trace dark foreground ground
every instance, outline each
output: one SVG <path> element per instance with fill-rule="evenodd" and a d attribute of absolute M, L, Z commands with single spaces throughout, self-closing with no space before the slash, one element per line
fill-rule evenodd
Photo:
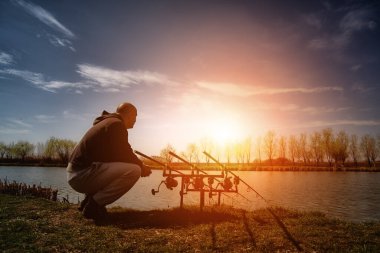
<path fill-rule="evenodd" d="M 182 211 L 178 209 L 146 211 L 119 209 L 109 210 L 110 216 L 109 224 L 104 226 L 95 226 L 92 222 L 82 218 L 75 205 L 58 203 L 47 200 L 30 197 L 18 197 L 0 194 L 0 251 L 5 252 L 295 252 L 299 251 L 308 252 L 380 252 L 380 222 L 362 223 L 354 223 L 330 218 L 321 213 L 315 212 L 302 212 L 287 210 L 281 208 L 265 209 L 250 212 L 229 208 L 206 208 L 202 213 L 196 207 L 189 207 Z"/>

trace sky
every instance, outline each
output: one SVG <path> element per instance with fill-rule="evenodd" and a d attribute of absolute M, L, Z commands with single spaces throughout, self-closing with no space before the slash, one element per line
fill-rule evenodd
<path fill-rule="evenodd" d="M 104 109 L 112 113 L 121 102 L 132 102 L 138 109 L 137 124 L 129 132 L 130 142 L 135 149 L 150 154 L 157 154 L 168 142 L 178 150 L 184 150 L 189 143 L 197 143 L 204 138 L 213 138 L 224 142 L 260 136 L 272 129 L 278 135 L 309 133 L 329 127 L 336 131 L 342 130 L 360 135 L 380 133 L 380 12 L 379 1 L 257 1 L 223 0 L 95 1 L 49 1 L 3 0 L 0 4 L 0 142 L 26 140 L 34 143 L 46 141 L 51 136 L 78 141 Z"/>

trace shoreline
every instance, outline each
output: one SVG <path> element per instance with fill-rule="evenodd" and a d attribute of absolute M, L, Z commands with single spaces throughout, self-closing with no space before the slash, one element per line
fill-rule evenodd
<path fill-rule="evenodd" d="M 353 167 L 349 166 L 345 167 L 320 167 L 303 165 L 297 166 L 278 165 L 268 166 L 267 165 L 259 166 L 254 165 L 234 166 L 233 165 L 227 170 L 236 171 L 267 171 L 300 172 L 311 172 L 315 171 L 324 172 L 380 172 L 380 167 L 364 167 L 366 166 Z M 53 163 L 55 164 L 37 163 L 17 163 L 0 163 L 1 167 L 55 167 L 67 168 L 67 164 L 61 164 Z M 178 170 L 192 170 L 187 166 L 179 165 L 174 164 L 171 167 Z M 204 170 L 215 170 L 215 168 L 219 169 L 219 166 L 203 165 L 198 166 Z M 156 166 L 152 166 L 152 169 L 157 170 L 162 170 L 162 168 Z"/>

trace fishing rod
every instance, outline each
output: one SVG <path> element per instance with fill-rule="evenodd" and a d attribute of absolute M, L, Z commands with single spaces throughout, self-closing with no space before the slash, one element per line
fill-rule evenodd
<path fill-rule="evenodd" d="M 173 156 L 179 160 L 192 167 L 193 168 L 194 168 L 200 172 L 206 175 L 207 175 L 209 174 L 199 168 L 195 165 L 189 162 L 183 158 L 174 153 L 175 152 L 169 151 L 169 154 Z"/>
<path fill-rule="evenodd" d="M 168 169 L 182 175 L 183 175 L 185 174 L 177 170 L 175 170 L 169 167 L 168 165 L 161 162 L 140 152 L 136 150 L 134 152 L 139 155 L 162 166 L 165 168 L 169 168 Z"/>
<path fill-rule="evenodd" d="M 197 170 L 202 173 L 206 175 L 210 175 L 208 173 L 200 169 L 199 167 L 192 163 L 179 156 L 173 152 L 171 151 L 169 151 L 169 154 L 181 161 Z M 249 202 L 251 202 L 250 200 L 240 193 L 238 192 L 235 193 L 237 194 Z M 214 177 L 213 177 L 218 183 L 222 184 L 222 182 L 218 179 Z M 221 176 L 220 174 L 220 177 L 224 177 L 224 171 Z M 229 197 L 231 197 L 224 193 L 221 193 L 224 195 Z"/>
<path fill-rule="evenodd" d="M 244 180 L 240 179 L 241 182 L 245 184 L 248 188 L 252 190 L 262 199 L 267 203 L 269 207 L 267 209 L 271 214 L 274 218 L 279 226 L 284 232 L 286 236 L 293 244 L 297 249 L 299 251 L 303 251 L 303 249 L 290 233 L 283 222 L 281 220 L 273 211 L 268 201 L 252 187 L 247 183 Z M 205 151 L 203 153 L 220 166 L 227 172 L 225 173 L 230 173 L 235 176 L 237 176 L 236 174 L 231 171 L 227 170 L 225 165 L 220 163 L 218 160 L 211 155 Z"/>
<path fill-rule="evenodd" d="M 227 170 L 225 165 L 220 163 L 218 160 L 208 153 L 209 152 L 204 151 L 203 153 L 216 163 L 224 169 L 224 170 L 233 175 L 236 177 L 238 177 L 234 172 Z M 248 188 L 254 191 L 257 195 L 258 196 L 264 200 L 265 202 L 269 204 L 269 202 L 259 193 L 252 187 L 247 183 L 244 180 L 240 179 L 241 182 L 245 184 Z"/>

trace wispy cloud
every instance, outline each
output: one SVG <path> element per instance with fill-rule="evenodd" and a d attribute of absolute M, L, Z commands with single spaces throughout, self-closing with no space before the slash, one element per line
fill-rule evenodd
<path fill-rule="evenodd" d="M 319 38 L 315 38 L 309 41 L 308 46 L 310 48 L 318 50 L 323 49 L 340 49 L 344 48 L 351 43 L 355 34 L 360 31 L 367 30 L 373 30 L 377 28 L 377 24 L 375 21 L 375 13 L 371 8 L 367 7 L 355 8 L 357 9 L 348 8 L 348 10 L 342 17 L 337 25 L 336 24 L 337 28 L 335 32 L 329 34 L 325 34 Z M 308 16 L 307 22 L 311 25 L 317 26 L 321 24 L 312 16 Z"/>
<path fill-rule="evenodd" d="M 21 120 L 17 119 L 10 118 L 6 120 L 12 124 L 12 126 L 18 126 L 30 128 L 32 127 L 32 125 L 25 122 Z"/>
<path fill-rule="evenodd" d="M 59 89 L 66 88 L 79 89 L 83 89 L 91 87 L 87 84 L 82 83 L 78 82 L 77 83 L 58 81 L 49 81 L 45 80 L 45 78 L 43 74 L 39 73 L 37 73 L 25 70 L 7 69 L 3 69 L 5 70 L 0 70 L 0 74 L 4 74 L 18 77 L 30 83 L 34 86 L 38 88 L 49 92 L 54 92 L 54 93 Z"/>
<path fill-rule="evenodd" d="M 14 62 L 13 57 L 13 56 L 9 54 L 2 51 L 0 51 L 0 64 L 7 65 L 9 65 L 13 63 Z"/>
<path fill-rule="evenodd" d="M 321 29 L 322 25 L 322 21 L 321 21 L 320 17 L 317 16 L 317 14 L 307 14 L 309 15 L 304 15 L 303 18 L 307 24 L 315 28 L 320 29 Z"/>
<path fill-rule="evenodd" d="M 70 38 L 74 38 L 75 36 L 73 32 L 72 32 L 57 20 L 51 13 L 39 6 L 29 2 L 22 0 L 12 0 L 12 2 L 21 7 L 27 12 L 39 20 L 43 23 L 55 30 L 63 34 L 67 37 Z"/>
<path fill-rule="evenodd" d="M 66 119 L 76 120 L 83 121 L 88 121 L 94 118 L 97 115 L 87 114 L 82 114 L 74 113 L 69 110 L 64 110 L 62 113 L 63 118 Z"/>
<path fill-rule="evenodd" d="M 123 89 L 128 88 L 134 85 L 139 85 L 143 84 L 150 85 L 162 85 L 168 86 L 178 85 L 173 80 L 162 74 L 155 72 L 145 71 L 141 70 L 135 71 L 128 71 L 130 70 L 123 71 L 115 70 L 103 67 L 86 64 L 80 64 L 77 71 L 83 79 L 84 78 L 86 83 L 90 83 L 94 86 L 96 91 L 117 92 Z"/>
<path fill-rule="evenodd" d="M 72 42 L 70 40 L 62 38 L 60 38 L 54 35 L 48 34 L 48 39 L 51 44 L 57 47 L 66 47 L 73 51 L 74 52 L 76 51 L 72 44 Z"/>
<path fill-rule="evenodd" d="M 0 133 L 3 134 L 26 134 L 30 133 L 32 127 L 34 127 L 31 124 L 27 123 L 22 120 L 13 118 L 9 118 L 2 120 L 0 123 Z"/>
<path fill-rule="evenodd" d="M 231 83 L 224 83 L 210 82 L 200 81 L 195 83 L 198 87 L 207 89 L 225 95 L 231 96 L 246 97 L 254 95 L 270 95 L 290 93 L 318 93 L 332 91 L 343 91 L 343 87 L 333 86 L 309 87 L 300 87 L 278 88 L 256 87 L 254 86 L 242 85 Z"/>
<path fill-rule="evenodd" d="M 318 107 L 308 106 L 304 106 L 293 104 L 268 103 L 258 103 L 252 106 L 251 105 L 251 110 L 258 111 L 264 111 L 262 110 L 271 111 L 292 112 L 299 113 L 303 113 L 315 115 L 318 114 L 324 114 L 341 112 L 350 110 L 353 108 L 349 107 L 332 107 L 322 106 Z"/>
<path fill-rule="evenodd" d="M 309 114 L 316 114 L 335 113 L 340 112 L 347 111 L 351 109 L 351 107 L 302 107 L 297 105 L 291 104 L 292 105 L 282 106 L 277 107 L 282 111 L 288 111 L 301 112 Z"/>
<path fill-rule="evenodd" d="M 176 86 L 177 83 L 161 73 L 140 70 L 138 71 L 120 71 L 92 65 L 83 64 L 78 66 L 77 72 L 81 76 L 82 80 L 75 82 L 68 82 L 56 80 L 48 80 L 43 74 L 29 71 L 28 70 L 6 69 L 0 70 L 0 75 L 14 76 L 22 79 L 30 83 L 37 88 L 50 92 L 56 92 L 62 89 L 70 89 L 80 95 L 84 89 L 90 89 L 96 92 L 117 92 L 138 85 L 151 85 Z"/>
<path fill-rule="evenodd" d="M 380 120 L 332 120 L 330 121 L 314 121 L 306 124 L 302 126 L 305 127 L 318 127 L 337 126 L 347 125 L 356 126 L 380 126 Z"/>
<path fill-rule="evenodd" d="M 30 132 L 30 130 L 28 129 L 19 129 L 9 128 L 1 126 L 0 127 L 0 132 L 1 134 L 12 135 L 17 134 L 15 135 L 20 134 L 29 134 Z"/>
<path fill-rule="evenodd" d="M 354 84 L 351 88 L 352 91 L 355 92 L 363 93 L 367 93 L 375 89 L 375 87 L 369 87 L 365 85 L 361 84 Z"/>
<path fill-rule="evenodd" d="M 357 65 L 353 65 L 350 69 L 354 72 L 355 72 L 359 71 L 362 67 L 362 65 L 358 64 Z"/>
<path fill-rule="evenodd" d="M 33 117 L 38 121 L 36 122 L 43 123 L 53 123 L 57 121 L 56 117 L 51 115 L 47 115 L 39 114 L 41 115 L 37 115 Z"/>

